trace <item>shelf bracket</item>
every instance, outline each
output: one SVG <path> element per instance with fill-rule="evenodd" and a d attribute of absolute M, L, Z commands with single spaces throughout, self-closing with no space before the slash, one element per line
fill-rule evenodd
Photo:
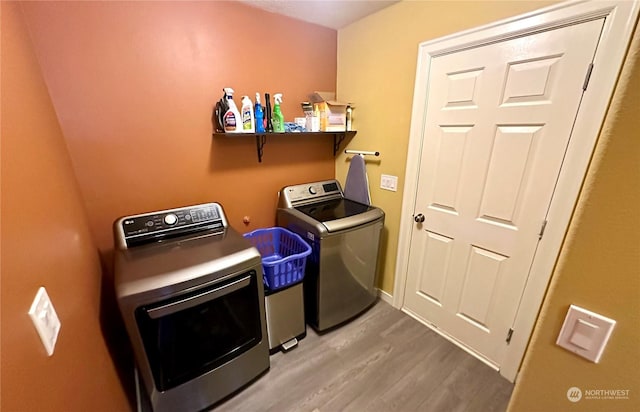
<path fill-rule="evenodd" d="M 333 136 L 333 149 L 334 157 L 339 153 L 341 143 L 346 140 L 347 137 L 351 138 L 356 135 L 356 131 L 342 131 L 333 132 L 330 131 L 326 132 L 312 132 L 290 133 L 252 133 L 232 134 L 216 132 L 212 133 L 212 137 L 217 138 L 230 138 L 235 140 L 239 137 L 255 137 L 257 155 L 259 164 L 262 160 L 264 152 L 264 147 L 266 143 L 267 137 L 275 135 L 280 136 L 295 136 L 299 137 L 318 136 L 326 137 Z"/>
<path fill-rule="evenodd" d="M 345 138 L 345 133 L 335 133 L 334 136 L 334 142 L 333 153 L 334 157 L 336 156 L 339 151 L 340 147 L 340 145 Z"/>
<path fill-rule="evenodd" d="M 266 135 L 256 135 L 256 143 L 258 159 L 259 163 L 263 162 L 262 161 L 263 153 L 263 148 L 266 142 Z"/>

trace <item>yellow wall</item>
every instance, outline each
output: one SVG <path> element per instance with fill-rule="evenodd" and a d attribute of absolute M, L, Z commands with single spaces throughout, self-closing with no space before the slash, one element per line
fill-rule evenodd
<path fill-rule="evenodd" d="M 640 127 L 640 36 L 636 28 L 636 34 L 595 152 L 582 193 L 535 329 L 509 409 L 513 412 L 536 410 L 545 411 L 567 410 L 588 411 L 640 411 L 640 221 L 640 140 L 638 134 Z M 599 365 L 593 364 L 554 345 L 569 304 L 576 304 L 618 321 Z M 586 391 L 601 389 L 629 390 L 629 400 L 600 400 L 586 399 Z M 566 398 L 567 390 L 574 386 L 583 390 L 583 399 L 572 405 Z"/>
<path fill-rule="evenodd" d="M 359 132 L 348 144 L 347 149 L 381 151 L 380 160 L 367 158 L 367 169 L 371 190 L 372 203 L 382 208 L 386 213 L 382 260 L 382 275 L 378 286 L 391 294 L 393 290 L 404 178 L 418 49 L 419 42 L 433 39 L 541 8 L 555 2 L 529 1 L 403 1 L 338 31 L 338 63 L 337 92 L 340 100 L 354 102 L 354 126 Z M 342 154 L 336 159 L 336 178 L 344 183 L 348 169 L 350 156 Z M 390 192 L 379 188 L 381 174 L 398 176 L 398 192 Z"/>
<path fill-rule="evenodd" d="M 640 219 L 638 213 L 640 205 L 640 142 L 638 138 L 640 103 L 640 36 L 636 33 L 632 54 L 628 58 L 601 136 L 556 269 L 521 370 L 510 406 L 510 411 L 612 411 L 640 410 L 640 333 L 637 328 L 640 323 Z M 387 214 L 386 227 L 387 233 L 383 277 L 379 285 L 387 292 L 393 292 L 394 275 L 404 175 L 417 56 L 418 43 L 547 6 L 549 2 L 422 2 L 404 1 L 340 30 L 338 36 L 338 98 L 355 103 L 354 122 L 359 134 L 347 145 L 353 149 L 381 151 L 380 163 L 368 162 L 368 169 L 373 203 L 382 207 Z M 569 304 L 576 304 L 619 321 L 599 365 L 593 364 L 556 346 L 555 341 Z M 612 389 L 629 390 L 630 400 L 582 400 L 574 405 L 567 400 L 566 392 L 573 385 L 585 390 Z M 399 176 L 399 187 L 396 193 L 378 189 L 381 173 Z M 343 154 L 336 159 L 336 177 L 344 180 L 348 167 L 348 157 Z"/>

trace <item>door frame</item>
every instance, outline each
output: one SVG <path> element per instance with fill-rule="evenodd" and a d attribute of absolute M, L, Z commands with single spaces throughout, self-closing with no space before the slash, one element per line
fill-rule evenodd
<path fill-rule="evenodd" d="M 577 114 L 572 134 L 547 216 L 548 223 L 534 258 L 513 327 L 514 331 L 499 373 L 511 382 L 515 382 L 531 334 L 576 204 L 598 136 L 613 94 L 639 13 L 640 1 L 610 1 L 573 0 L 441 38 L 420 43 L 419 47 L 401 214 L 398 249 L 392 305 L 399 309 L 403 307 L 410 249 L 421 154 L 431 60 L 438 56 L 565 26 L 602 18 L 606 18 L 594 59 L 594 64 L 587 90 L 584 94 Z"/>

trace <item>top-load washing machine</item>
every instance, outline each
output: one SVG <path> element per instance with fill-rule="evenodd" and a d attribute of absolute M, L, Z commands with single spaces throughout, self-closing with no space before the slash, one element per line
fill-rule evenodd
<path fill-rule="evenodd" d="M 359 314 L 371 306 L 377 299 L 376 283 L 381 234 L 384 222 L 384 213 L 380 208 L 367 205 L 346 199 L 337 179 L 324 181 L 284 187 L 280 192 L 277 213 L 277 224 L 298 234 L 312 246 L 312 252 L 307 261 L 304 287 L 305 311 L 307 322 L 317 330 L 322 331 L 340 324 Z"/>

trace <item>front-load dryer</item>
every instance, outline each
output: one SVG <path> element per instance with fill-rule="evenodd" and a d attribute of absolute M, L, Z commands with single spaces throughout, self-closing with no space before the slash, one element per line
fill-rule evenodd
<path fill-rule="evenodd" d="M 115 287 L 118 304 L 131 344 L 139 377 L 138 392 L 141 405 L 150 405 L 153 411 L 201 411 L 238 390 L 269 369 L 269 351 L 265 315 L 261 257 L 257 249 L 228 225 L 222 207 L 216 203 L 203 204 L 124 217 L 114 222 L 115 256 Z"/>

